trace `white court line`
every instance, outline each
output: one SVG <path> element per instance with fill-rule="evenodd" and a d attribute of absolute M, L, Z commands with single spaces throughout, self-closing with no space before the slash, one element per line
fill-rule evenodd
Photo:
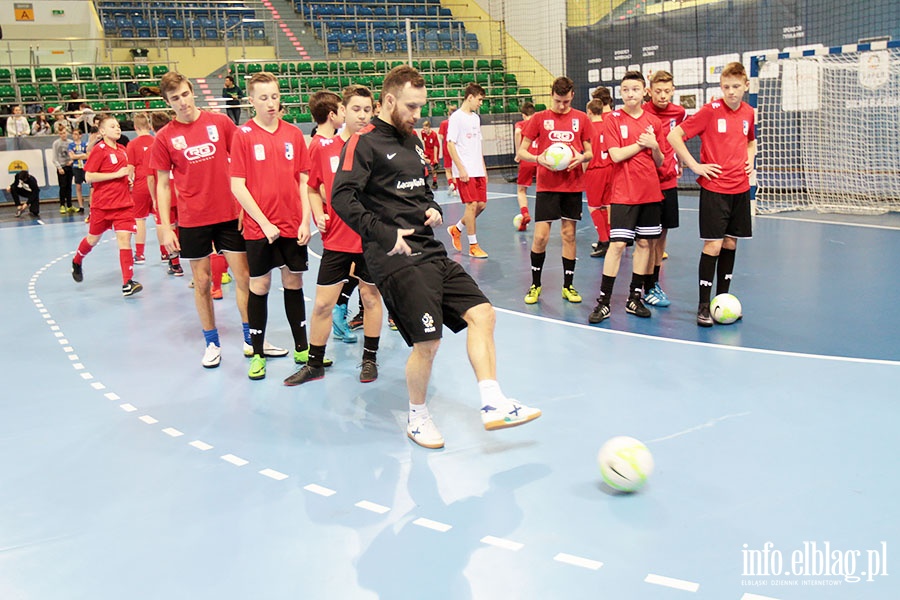
<path fill-rule="evenodd" d="M 586 324 L 568 322 L 548 317 L 530 314 L 494 306 L 494 311 L 564 326 L 609 334 L 663 342 L 677 344 L 742 352 L 799 358 L 805 358 L 844 362 L 893 366 L 900 366 L 900 361 L 880 359 L 869 359 L 826 355 L 734 346 L 697 341 L 685 340 L 602 328 Z"/>
<path fill-rule="evenodd" d="M 772 597 L 760 595 L 749 593 L 744 593 L 740 600 L 779 600 Z"/>
<path fill-rule="evenodd" d="M 384 506 L 368 501 L 363 500 L 356 503 L 355 506 L 362 509 L 379 514 L 383 514 L 389 512 L 391 508 Z"/>
<path fill-rule="evenodd" d="M 565 553 L 558 553 L 554 558 L 554 560 L 560 562 L 571 565 L 593 570 L 597 570 L 604 566 L 602 562 L 597 561 Z"/>
<path fill-rule="evenodd" d="M 858 223 L 854 223 L 843 221 L 833 221 L 818 219 L 810 219 L 786 216 L 766 215 L 754 215 L 754 216 L 765 219 L 790 221 L 796 223 L 812 223 L 828 225 L 835 225 L 851 227 L 856 227 L 896 231 L 900 228 L 893 226 Z"/>
<path fill-rule="evenodd" d="M 81 377 L 86 380 L 88 380 L 93 379 L 93 375 L 91 373 L 87 372 L 83 373 L 81 373 Z"/>
<path fill-rule="evenodd" d="M 114 401 L 122 399 L 116 394 L 112 392 L 110 392 L 103 395 L 108 399 Z"/>
<path fill-rule="evenodd" d="M 325 497 L 329 497 L 337 493 L 335 492 L 337 491 L 315 484 L 307 484 L 303 489 L 312 493 Z"/>
<path fill-rule="evenodd" d="M 154 424 L 158 423 L 158 420 L 148 415 L 144 415 L 140 417 L 139 416 L 139 420 L 147 424 Z"/>
<path fill-rule="evenodd" d="M 272 469 L 267 468 L 260 471 L 259 470 L 259 474 L 273 479 L 277 481 L 280 481 L 288 478 L 288 475 Z"/>
<path fill-rule="evenodd" d="M 82 370 L 85 368 L 83 364 L 79 363 L 76 363 L 71 366 L 76 370 Z"/>
<path fill-rule="evenodd" d="M 184 435 L 184 433 L 176 429 L 171 427 L 167 427 L 162 430 L 163 433 L 172 437 L 179 437 Z"/>
<path fill-rule="evenodd" d="M 524 544 L 502 538 L 491 536 L 485 536 L 480 541 L 485 544 L 513 551 L 517 551 L 524 547 Z"/>
<path fill-rule="evenodd" d="M 199 440 L 196 440 L 189 443 L 189 445 L 200 450 L 205 451 L 209 450 L 213 448 L 213 446 L 204 442 Z"/>
<path fill-rule="evenodd" d="M 249 461 L 243 459 L 232 454 L 228 454 L 221 456 L 221 459 L 232 464 L 236 466 L 243 466 L 249 463 Z"/>
<path fill-rule="evenodd" d="M 92 388 L 98 390 L 106 389 L 106 387 L 103 383 L 99 382 L 94 382 L 90 384 Z"/>
<path fill-rule="evenodd" d="M 132 412 L 137 411 L 137 408 L 132 405 L 128 403 L 124 403 L 120 405 L 121 409 L 126 412 Z"/>
<path fill-rule="evenodd" d="M 652 574 L 648 574 L 643 581 L 653 584 L 691 592 L 695 592 L 699 589 L 700 585 L 694 582 Z"/>
<path fill-rule="evenodd" d="M 450 525 L 424 518 L 419 518 L 412 522 L 415 525 L 426 528 L 434 530 L 442 533 L 450 530 L 453 527 Z"/>

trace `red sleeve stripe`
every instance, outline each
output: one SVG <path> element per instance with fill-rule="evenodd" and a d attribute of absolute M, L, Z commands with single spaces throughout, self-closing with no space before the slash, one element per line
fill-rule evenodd
<path fill-rule="evenodd" d="M 350 138 L 345 151 L 345 157 L 341 169 L 344 171 L 352 171 L 353 167 L 353 160 L 359 137 L 359 135 L 365 134 L 374 129 L 374 125 L 369 124 Z"/>

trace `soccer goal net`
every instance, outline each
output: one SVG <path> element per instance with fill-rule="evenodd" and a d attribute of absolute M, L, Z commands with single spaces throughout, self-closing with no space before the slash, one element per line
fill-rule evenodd
<path fill-rule="evenodd" d="M 807 52 L 811 56 L 794 56 L 788 53 L 755 58 L 751 71 L 758 113 L 757 212 L 769 213 L 793 210 L 866 214 L 878 214 L 900 210 L 900 46 L 895 42 L 854 47 L 852 52 L 834 48 Z"/>

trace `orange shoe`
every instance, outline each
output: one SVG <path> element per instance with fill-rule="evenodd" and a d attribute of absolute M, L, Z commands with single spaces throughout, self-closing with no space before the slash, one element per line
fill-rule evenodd
<path fill-rule="evenodd" d="M 455 224 L 448 227 L 447 230 L 451 238 L 452 244 L 454 249 L 461 252 L 461 232 Z"/>
<path fill-rule="evenodd" d="M 480 259 L 484 259 L 488 258 L 488 254 L 477 244 L 469 244 L 469 256 Z"/>
<path fill-rule="evenodd" d="M 223 293 L 221 288 L 217 289 L 215 289 L 211 291 L 211 297 L 216 300 L 219 300 L 223 298 Z"/>

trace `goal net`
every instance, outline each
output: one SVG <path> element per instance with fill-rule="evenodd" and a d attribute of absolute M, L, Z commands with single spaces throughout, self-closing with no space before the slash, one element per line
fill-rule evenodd
<path fill-rule="evenodd" d="M 854 47 L 853 51 L 821 49 L 806 52 L 812 56 L 774 55 L 756 58 L 751 69 L 758 125 L 757 192 L 757 212 L 768 213 L 795 210 L 865 214 L 879 214 L 900 210 L 900 48 L 896 42 Z"/>

